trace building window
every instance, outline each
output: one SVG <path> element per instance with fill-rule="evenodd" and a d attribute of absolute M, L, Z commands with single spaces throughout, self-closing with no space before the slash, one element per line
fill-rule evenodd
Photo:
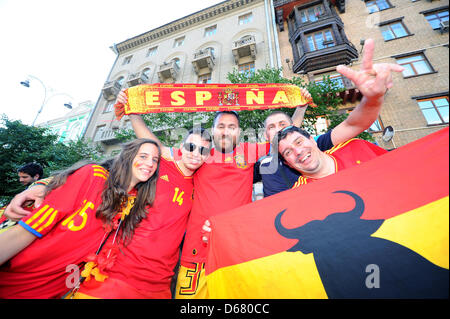
<path fill-rule="evenodd" d="M 323 49 L 326 48 L 335 46 L 335 43 L 333 38 L 332 31 L 331 29 L 326 29 L 311 34 L 307 34 L 306 36 L 308 47 L 308 48 L 310 52 Z"/>
<path fill-rule="evenodd" d="M 184 42 L 185 38 L 184 36 L 179 38 L 178 38 L 174 40 L 174 46 L 173 44 L 174 49 L 176 47 L 182 46 Z"/>
<path fill-rule="evenodd" d="M 433 29 L 440 29 L 440 23 L 444 21 L 448 21 L 449 19 L 449 12 L 448 10 L 446 11 L 436 12 L 428 14 L 425 15 L 425 19 L 426 18 Z"/>
<path fill-rule="evenodd" d="M 125 57 L 123 61 L 123 64 L 121 65 L 126 65 L 130 63 L 132 59 L 132 55 Z"/>
<path fill-rule="evenodd" d="M 217 29 L 217 25 L 215 25 L 210 27 L 209 27 L 205 29 L 204 37 L 208 37 L 213 35 L 216 34 Z"/>
<path fill-rule="evenodd" d="M 443 97 L 438 97 L 429 99 L 417 100 L 418 104 L 424 116 L 427 121 L 428 125 L 440 124 L 449 123 L 449 106 L 448 95 Z"/>
<path fill-rule="evenodd" d="M 319 135 L 324 133 L 328 130 L 328 126 L 329 124 L 326 118 L 324 117 L 317 117 L 315 123 L 313 124 L 314 128 L 316 134 L 313 135 Z"/>
<path fill-rule="evenodd" d="M 384 10 L 391 8 L 391 7 L 390 3 L 386 0 L 372 0 L 370 1 L 366 1 L 366 6 L 369 11 L 369 13 L 372 13 Z"/>
<path fill-rule="evenodd" d="M 405 68 L 403 72 L 403 76 L 406 77 L 431 73 L 435 72 L 434 71 L 429 63 L 423 54 L 417 54 L 401 58 L 397 58 L 397 63 Z"/>
<path fill-rule="evenodd" d="M 252 13 L 249 13 L 238 17 L 238 24 L 241 25 L 247 24 L 252 22 L 253 18 L 253 17 Z"/>
<path fill-rule="evenodd" d="M 123 85 L 125 80 L 126 79 L 122 76 L 118 78 L 117 81 L 117 82 L 120 86 L 121 88 Z"/>
<path fill-rule="evenodd" d="M 320 4 L 306 9 L 300 10 L 299 10 L 301 22 L 304 23 L 309 22 L 313 22 L 318 20 L 320 16 L 324 15 L 324 8 L 322 4 Z"/>
<path fill-rule="evenodd" d="M 156 55 L 157 49 L 157 47 L 151 47 L 153 48 L 149 48 L 149 50 L 147 52 L 147 57 L 153 56 Z"/>
<path fill-rule="evenodd" d="M 371 132 L 379 132 L 384 130 L 384 128 L 382 122 L 380 118 L 377 118 L 373 124 L 369 127 L 368 131 Z"/>
<path fill-rule="evenodd" d="M 204 84 L 211 83 L 211 73 L 207 73 L 209 74 L 205 74 L 198 77 L 198 83 Z"/>
<path fill-rule="evenodd" d="M 142 73 L 144 77 L 145 83 L 149 83 L 150 81 L 151 73 L 151 69 L 149 68 L 145 68 L 142 72 Z"/>
<path fill-rule="evenodd" d="M 175 58 L 170 61 L 172 61 L 176 64 L 179 69 L 180 67 L 180 59 L 179 58 Z"/>
<path fill-rule="evenodd" d="M 106 105 L 103 113 L 107 113 L 112 111 L 114 107 L 115 101 L 111 101 L 106 104 Z"/>
<path fill-rule="evenodd" d="M 328 77 L 330 81 L 339 88 L 345 88 L 343 76 L 339 73 L 328 73 L 324 74 L 316 75 L 314 82 L 317 84 L 323 84 L 324 80 L 325 78 L 325 81 Z"/>
<path fill-rule="evenodd" d="M 238 70 L 238 71 L 240 74 L 247 73 L 254 73 L 255 71 L 255 66 L 254 62 L 250 62 L 252 63 L 248 63 L 239 65 Z"/>
<path fill-rule="evenodd" d="M 387 41 L 392 40 L 398 38 L 404 37 L 409 35 L 409 33 L 404 25 L 401 21 L 397 21 L 397 22 L 387 24 L 380 26 L 380 29 L 382 33 L 384 40 Z"/>

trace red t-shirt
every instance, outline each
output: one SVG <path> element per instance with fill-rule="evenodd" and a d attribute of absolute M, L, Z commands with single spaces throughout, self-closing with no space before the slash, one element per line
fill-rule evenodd
<path fill-rule="evenodd" d="M 362 163 L 384 154 L 388 152 L 384 149 L 379 147 L 372 143 L 358 139 L 352 139 L 337 145 L 324 152 L 332 158 L 335 164 L 335 172 L 337 172 Z M 295 188 L 317 180 L 312 178 L 306 178 L 301 175 L 292 188 Z"/>
<path fill-rule="evenodd" d="M 201 239 L 202 235 L 202 227 L 206 219 L 212 216 L 223 213 L 235 208 L 252 202 L 253 168 L 257 160 L 268 153 L 270 148 L 270 143 L 241 143 L 234 149 L 233 153 L 225 154 L 213 149 L 211 155 L 207 160 L 197 171 L 194 175 L 194 200 L 192 210 L 189 219 L 181 258 L 182 262 L 205 262 L 207 250 Z"/>
<path fill-rule="evenodd" d="M 121 253 L 117 254 L 117 258 L 112 269 L 104 274 L 122 281 L 139 290 L 146 291 L 158 291 L 170 289 L 170 283 L 179 255 L 179 247 L 186 229 L 187 219 L 192 206 L 192 198 L 193 184 L 192 177 L 185 176 L 179 169 L 175 162 L 161 158 L 155 200 L 146 217 L 135 230 L 131 243 L 125 247 L 121 246 Z M 89 294 L 89 290 L 79 289 L 84 293 Z"/>
<path fill-rule="evenodd" d="M 69 176 L 65 184 L 52 191 L 45 199 L 42 205 L 20 221 L 18 227 L 23 227 L 37 237 L 32 243 L 0 268 L 0 298 L 53 298 L 60 297 L 70 289 L 66 285 L 66 279 L 72 272 L 66 272 L 66 267 L 70 265 L 79 265 L 87 255 L 96 251 L 105 233 L 100 220 L 95 217 L 95 213 L 101 202 L 101 196 L 108 173 L 105 169 L 97 165 L 86 165 Z"/>

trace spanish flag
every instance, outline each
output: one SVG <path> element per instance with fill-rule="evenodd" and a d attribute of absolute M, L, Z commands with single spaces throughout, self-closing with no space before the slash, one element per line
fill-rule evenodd
<path fill-rule="evenodd" d="M 263 299 L 294 298 L 448 298 L 449 278 L 449 129 L 446 128 L 364 163 L 299 188 L 289 190 L 211 218 L 212 230 L 206 267 L 208 292 L 211 298 L 259 298 Z"/>

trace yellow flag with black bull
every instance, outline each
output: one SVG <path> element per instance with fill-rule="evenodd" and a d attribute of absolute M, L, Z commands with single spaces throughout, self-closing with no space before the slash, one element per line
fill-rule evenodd
<path fill-rule="evenodd" d="M 385 298 L 448 298 L 449 284 L 449 129 L 446 128 L 364 163 L 304 186 L 281 193 L 211 218 L 212 230 L 206 267 L 208 292 L 211 298 Z"/>

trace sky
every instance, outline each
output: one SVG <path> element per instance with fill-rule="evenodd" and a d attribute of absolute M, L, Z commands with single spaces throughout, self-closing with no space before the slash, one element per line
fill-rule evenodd
<path fill-rule="evenodd" d="M 80 103 L 89 100 L 95 104 L 115 59 L 115 55 L 110 48 L 114 43 L 118 43 L 135 36 L 223 1 L 224 0 L 124 0 L 0 0 L 0 115 L 5 114 L 11 120 L 21 120 L 23 124 L 31 125 L 43 103 L 45 94 L 44 85 L 47 89 L 47 101 L 37 119 L 36 124 L 63 116 L 71 110 L 64 107 L 64 103 L 71 102 L 74 107 Z M 30 79 L 30 88 L 24 87 L 19 82 Z"/>

